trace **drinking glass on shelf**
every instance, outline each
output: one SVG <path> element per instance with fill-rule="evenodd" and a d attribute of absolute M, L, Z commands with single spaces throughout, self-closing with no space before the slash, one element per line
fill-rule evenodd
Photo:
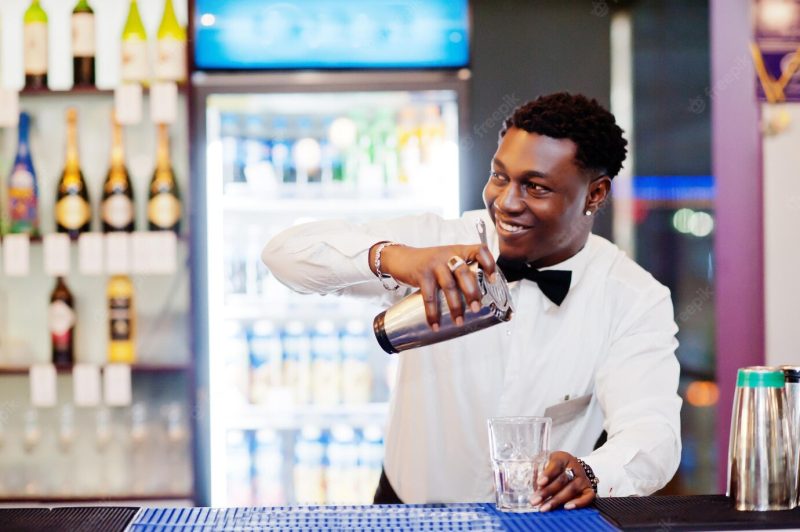
<path fill-rule="evenodd" d="M 531 500 L 535 494 L 538 476 L 547 464 L 549 453 L 549 438 L 552 419 L 543 417 L 495 417 L 488 420 L 490 451 L 494 474 L 497 508 L 502 511 L 521 512 L 538 511 L 539 507 L 531 504 Z"/>

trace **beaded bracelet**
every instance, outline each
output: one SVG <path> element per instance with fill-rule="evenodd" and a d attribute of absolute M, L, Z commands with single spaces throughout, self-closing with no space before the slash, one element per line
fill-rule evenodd
<path fill-rule="evenodd" d="M 396 291 L 400 285 L 390 274 L 383 273 L 381 269 L 381 255 L 384 248 L 388 246 L 399 245 L 403 245 L 396 242 L 385 241 L 378 244 L 375 252 L 374 261 L 376 276 L 380 279 L 383 286 L 386 290 Z M 392 281 L 389 283 L 386 281 Z"/>
<path fill-rule="evenodd" d="M 591 486 L 596 494 L 598 489 L 599 479 L 595 475 L 591 467 L 579 458 L 575 458 L 582 467 L 589 481 Z"/>

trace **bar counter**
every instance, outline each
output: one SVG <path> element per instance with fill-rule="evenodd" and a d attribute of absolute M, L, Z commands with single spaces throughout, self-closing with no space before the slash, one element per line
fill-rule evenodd
<path fill-rule="evenodd" d="M 596 501 L 593 507 L 571 511 L 559 510 L 546 513 L 502 513 L 492 504 L 375 505 L 371 506 L 288 506 L 245 508 L 151 508 L 98 506 L 94 507 L 24 508 L 0 509 L 0 530 L 7 531 L 128 531 L 132 532 L 277 530 L 342 531 L 379 530 L 435 532 L 485 530 L 517 532 L 575 530 L 588 531 L 641 530 L 728 530 L 783 529 L 800 527 L 800 510 L 768 512 L 736 512 L 730 500 L 721 495 L 667 496 L 609 498 Z"/>

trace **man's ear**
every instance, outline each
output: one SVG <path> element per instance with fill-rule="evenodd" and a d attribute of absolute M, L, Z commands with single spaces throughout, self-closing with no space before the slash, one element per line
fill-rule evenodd
<path fill-rule="evenodd" d="M 587 196 L 585 209 L 592 212 L 594 214 L 599 210 L 610 194 L 611 184 L 611 180 L 607 175 L 603 175 L 596 178 L 590 182 Z"/>

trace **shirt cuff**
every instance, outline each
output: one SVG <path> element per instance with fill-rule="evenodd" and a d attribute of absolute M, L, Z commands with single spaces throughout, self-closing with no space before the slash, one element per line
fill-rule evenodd
<path fill-rule="evenodd" d="M 606 453 L 594 453 L 580 459 L 590 466 L 595 475 L 598 480 L 597 491 L 597 495 L 600 497 L 624 496 L 633 494 L 633 490 L 625 488 L 629 478 L 625 475 L 624 465 L 630 459 L 622 460 L 617 456 L 611 456 Z"/>

